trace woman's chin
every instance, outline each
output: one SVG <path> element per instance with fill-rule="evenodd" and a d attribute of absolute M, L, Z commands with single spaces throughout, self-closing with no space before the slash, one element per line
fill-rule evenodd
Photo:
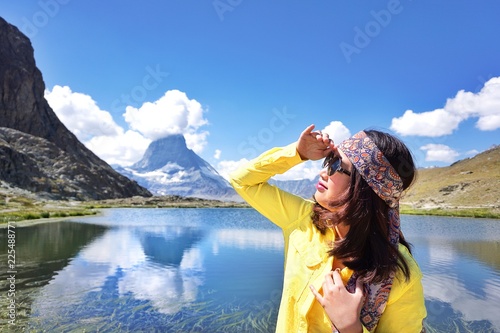
<path fill-rule="evenodd" d="M 327 206 L 326 204 L 327 202 L 324 197 L 324 191 L 320 191 L 318 190 L 314 193 L 313 197 L 316 202 L 323 207 L 326 208 Z"/>

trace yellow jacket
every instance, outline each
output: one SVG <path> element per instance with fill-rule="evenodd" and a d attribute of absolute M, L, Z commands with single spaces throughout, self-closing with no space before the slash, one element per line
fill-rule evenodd
<path fill-rule="evenodd" d="M 336 238 L 333 230 L 329 230 L 323 236 L 313 224 L 310 217 L 312 212 L 313 202 L 288 193 L 266 182 L 273 176 L 282 173 L 302 162 L 294 143 L 282 148 L 274 148 L 264 153 L 243 167 L 232 173 L 230 182 L 240 196 L 258 211 L 282 229 L 284 237 L 285 265 L 282 296 L 277 323 L 276 332 L 285 333 L 314 332 L 313 333 L 332 332 L 332 326 L 321 305 L 316 300 L 309 287 L 312 283 L 320 293 L 325 274 L 332 270 L 333 258 L 327 254 L 330 242 Z M 394 280 L 385 310 L 374 332 L 391 333 L 404 333 L 421 332 L 422 322 L 426 315 L 423 290 L 421 282 L 422 274 L 417 264 L 406 248 L 401 244 L 398 249 L 405 256 L 412 275 L 409 281 L 405 281 L 403 274 L 399 272 Z M 348 267 L 340 271 L 345 284 L 353 273 Z M 369 331 L 364 327 L 364 333 Z"/>

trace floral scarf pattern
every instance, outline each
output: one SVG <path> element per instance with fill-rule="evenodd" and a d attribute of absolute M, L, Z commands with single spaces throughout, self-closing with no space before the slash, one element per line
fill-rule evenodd
<path fill-rule="evenodd" d="M 399 242 L 400 228 L 399 205 L 399 200 L 403 191 L 403 182 L 398 174 L 384 155 L 371 139 L 367 136 L 365 132 L 361 131 L 350 138 L 343 141 L 337 146 L 349 159 L 353 165 L 376 194 L 386 202 L 389 207 L 389 240 L 392 246 L 397 247 Z M 381 316 L 385 309 L 391 288 L 395 273 L 392 273 L 390 277 L 380 283 L 376 284 L 365 285 L 365 302 L 361 311 L 360 319 L 364 325 L 369 331 L 373 331 L 376 327 Z M 356 280 L 358 276 L 355 272 L 348 282 L 346 288 L 351 292 L 355 292 Z"/>

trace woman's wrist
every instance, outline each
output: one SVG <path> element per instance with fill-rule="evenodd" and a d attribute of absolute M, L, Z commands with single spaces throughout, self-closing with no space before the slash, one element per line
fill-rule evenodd
<path fill-rule="evenodd" d="M 361 322 L 358 321 L 358 322 L 352 325 L 347 327 L 343 327 L 342 329 L 337 329 L 337 328 L 332 322 L 332 333 L 363 333 L 363 327 L 361 323 Z"/>

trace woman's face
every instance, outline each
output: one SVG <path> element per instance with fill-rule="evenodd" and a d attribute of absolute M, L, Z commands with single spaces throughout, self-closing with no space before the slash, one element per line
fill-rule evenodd
<path fill-rule="evenodd" d="M 319 174 L 320 178 L 316 186 L 316 191 L 314 195 L 315 200 L 323 207 L 329 209 L 328 203 L 343 194 L 343 193 L 349 189 L 351 176 L 338 169 L 337 164 L 331 163 L 321 170 Z M 334 147 L 333 153 L 341 158 L 341 162 L 339 166 L 348 173 L 352 171 L 353 165 L 342 151 Z M 329 171 L 334 173 L 328 176 Z M 331 168 L 331 164 L 336 167 Z"/>

